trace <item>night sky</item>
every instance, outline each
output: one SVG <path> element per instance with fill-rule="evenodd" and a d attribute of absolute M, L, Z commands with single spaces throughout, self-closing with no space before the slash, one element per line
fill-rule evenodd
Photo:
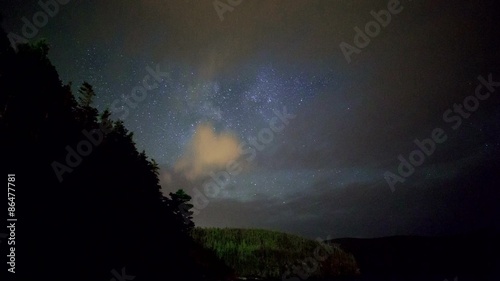
<path fill-rule="evenodd" d="M 161 166 L 160 179 L 165 193 L 182 188 L 194 197 L 196 226 L 253 227 L 278 230 L 311 237 L 375 237 L 393 235 L 434 235 L 466 233 L 492 227 L 500 229 L 499 216 L 500 88 L 494 81 L 500 81 L 498 41 L 496 13 L 489 1 L 399 1 L 306 1 L 218 1 L 218 9 L 230 9 L 218 14 L 213 1 L 178 0 L 102 1 L 72 0 L 58 8 L 30 41 L 46 38 L 51 46 L 50 57 L 64 83 L 72 82 L 74 93 L 84 80 L 93 85 L 97 95 L 95 103 L 99 110 L 110 109 L 133 133 L 138 149 L 143 150 Z M 37 1 L 3 0 L 0 6 L 6 31 L 23 37 L 23 16 L 33 23 L 33 14 L 43 10 Z M 433 152 L 424 156 L 423 162 L 407 178 L 390 186 L 387 171 L 398 177 L 399 154 L 406 159 L 418 147 L 414 140 L 432 139 L 436 128 L 443 133 Z M 358 48 L 355 43 L 356 26 L 365 31 L 365 24 L 375 20 L 370 11 L 388 10 L 388 3 L 396 13 L 365 46 Z M 357 49 L 346 58 L 341 47 L 342 41 Z M 482 99 L 473 98 L 479 85 Z"/>

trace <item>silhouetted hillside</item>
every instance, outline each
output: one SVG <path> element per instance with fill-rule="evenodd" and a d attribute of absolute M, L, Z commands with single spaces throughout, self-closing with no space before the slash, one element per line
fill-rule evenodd
<path fill-rule="evenodd" d="M 109 110 L 99 112 L 92 103 L 97 94 L 89 83 L 83 83 L 75 93 L 71 84 L 64 85 L 48 57 L 49 45 L 43 41 L 32 44 L 17 45 L 17 50 L 12 49 L 4 32 L 0 32 L 0 144 L 2 159 L 8 166 L 9 172 L 15 174 L 16 195 L 15 216 L 19 221 L 16 226 L 16 266 L 18 280 L 113 280 L 118 275 L 127 280 L 169 280 L 180 275 L 189 280 L 211 280 L 224 278 L 228 271 L 219 263 L 221 269 L 213 273 L 218 261 L 214 256 L 208 257 L 211 267 L 204 266 L 206 253 L 195 244 L 187 233 L 192 225 L 178 209 L 178 203 L 189 199 L 181 192 L 167 196 L 162 193 L 158 178 L 158 165 L 143 152 L 137 151 L 132 132 L 128 131 L 121 120 L 112 120 Z"/>
<path fill-rule="evenodd" d="M 353 254 L 359 265 L 362 276 L 389 278 L 397 278 L 403 275 L 407 279 L 425 277 L 441 280 L 458 276 L 459 280 L 497 280 L 491 278 L 500 276 L 498 270 L 500 266 L 500 235 L 476 234 L 465 236 L 435 237 L 401 236 L 367 239 L 346 238 L 336 239 L 329 242 L 336 244 L 341 248 Z"/>

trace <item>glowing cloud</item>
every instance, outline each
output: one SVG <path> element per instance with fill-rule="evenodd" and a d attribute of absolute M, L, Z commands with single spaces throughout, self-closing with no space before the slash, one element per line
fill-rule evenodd
<path fill-rule="evenodd" d="M 178 160 L 174 167 L 175 171 L 183 173 L 188 179 L 193 180 L 200 178 L 207 175 L 211 171 L 225 168 L 227 163 L 236 159 L 240 156 L 239 141 L 237 137 L 229 133 L 223 133 L 217 134 L 211 124 L 201 124 L 196 129 L 196 131 L 186 149 L 183 156 Z"/>

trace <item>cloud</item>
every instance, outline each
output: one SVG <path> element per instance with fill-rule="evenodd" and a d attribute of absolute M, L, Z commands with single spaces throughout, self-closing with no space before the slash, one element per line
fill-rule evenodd
<path fill-rule="evenodd" d="M 142 56 L 147 55 L 157 62 L 164 59 L 171 63 L 175 62 L 196 67 L 201 77 L 208 80 L 223 73 L 232 75 L 235 70 L 241 71 L 241 63 L 255 62 L 256 54 L 275 54 L 283 63 L 292 59 L 303 62 L 312 59 L 323 61 L 323 57 L 332 55 L 333 46 L 338 46 L 338 42 L 332 42 L 339 37 L 339 30 L 352 30 L 354 23 L 349 19 L 356 15 L 358 10 L 363 8 L 369 12 L 374 5 L 361 2 L 347 5 L 339 1 L 326 2 L 321 0 L 307 1 L 244 1 L 232 11 L 224 14 L 225 20 L 221 22 L 213 5 L 213 1 L 187 1 L 183 0 L 171 1 L 145 0 L 124 3 L 118 0 L 92 1 L 80 4 L 71 16 L 81 19 L 74 22 L 72 31 L 79 34 L 80 41 L 90 45 L 99 40 L 111 41 L 120 44 L 121 51 L 128 56 L 138 55 Z M 387 0 L 378 0 L 385 5 Z M 87 14 L 93 15 L 90 19 Z"/>
<path fill-rule="evenodd" d="M 219 169 L 224 169 L 228 163 L 235 160 L 240 156 L 239 139 L 233 134 L 225 132 L 218 134 L 210 123 L 198 125 L 195 132 L 184 153 L 174 166 L 175 172 L 182 173 L 188 179 L 195 180 L 205 176 L 210 172 Z"/>
<path fill-rule="evenodd" d="M 427 180 L 427 184 L 423 186 L 408 181 L 406 186 L 392 193 L 383 180 L 361 183 L 353 183 L 340 188 L 325 181 L 318 181 L 307 187 L 307 192 L 299 191 L 286 194 L 286 198 L 281 198 L 258 194 L 253 200 L 245 201 L 235 198 L 219 198 L 212 200 L 208 206 L 194 218 L 196 225 L 203 227 L 248 227 L 278 230 L 300 235 L 311 238 L 331 236 L 335 238 L 347 237 L 370 238 L 397 235 L 430 235 L 457 234 L 486 229 L 500 230 L 500 223 L 497 218 L 500 214 L 500 208 L 497 203 L 500 199 L 500 195 L 496 188 L 500 179 L 498 172 L 500 164 L 494 159 L 471 166 L 460 168 L 456 178 L 448 178 Z M 416 177 L 426 179 L 426 173 L 417 173 Z"/>

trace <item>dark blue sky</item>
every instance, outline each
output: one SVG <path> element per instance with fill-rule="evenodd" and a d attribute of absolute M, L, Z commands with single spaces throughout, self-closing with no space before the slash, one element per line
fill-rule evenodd
<path fill-rule="evenodd" d="M 498 226 L 498 154 L 500 147 L 499 89 L 483 100 L 476 99 L 478 106 L 468 116 L 458 112 L 453 104 L 461 104 L 481 85 L 478 76 L 500 82 L 498 40 L 491 2 L 397 1 L 243 1 L 220 18 L 211 1 L 114 1 L 88 1 L 74 0 L 52 9 L 53 14 L 30 41 L 46 38 L 51 46 L 50 56 L 64 83 L 72 82 L 74 90 L 84 81 L 91 83 L 97 91 L 96 105 L 100 110 L 111 108 L 115 118 L 122 118 L 134 135 L 137 146 L 160 164 L 162 186 L 167 193 L 182 187 L 197 200 L 195 221 L 199 226 L 256 227 L 280 230 L 312 237 L 369 237 L 402 234 L 422 234 L 427 235 L 460 233 Z M 36 2 L 6 0 L 1 5 L 6 31 L 23 37 L 23 16 L 33 24 L 33 16 L 44 9 Z M 398 174 L 399 154 L 406 159 L 418 148 L 414 141 L 431 138 L 435 128 L 442 128 L 447 138 L 406 178 Z M 389 10 L 398 10 L 385 25 L 362 47 L 356 45 L 356 30 L 375 20 L 370 11 Z M 393 193 L 387 181 L 386 171 L 405 179 L 395 184 Z M 145 83 L 153 86 L 135 102 L 131 95 Z M 343 42 L 358 50 L 346 57 L 339 45 Z M 217 187 L 211 173 L 224 182 Z M 227 166 L 232 164 L 237 173 L 231 174 Z M 449 109 L 453 111 L 447 118 L 442 116 Z M 489 92 L 489 87 L 483 86 L 481 93 Z M 284 109 L 290 116 L 283 120 Z M 453 129 L 459 118 L 461 125 Z"/>

